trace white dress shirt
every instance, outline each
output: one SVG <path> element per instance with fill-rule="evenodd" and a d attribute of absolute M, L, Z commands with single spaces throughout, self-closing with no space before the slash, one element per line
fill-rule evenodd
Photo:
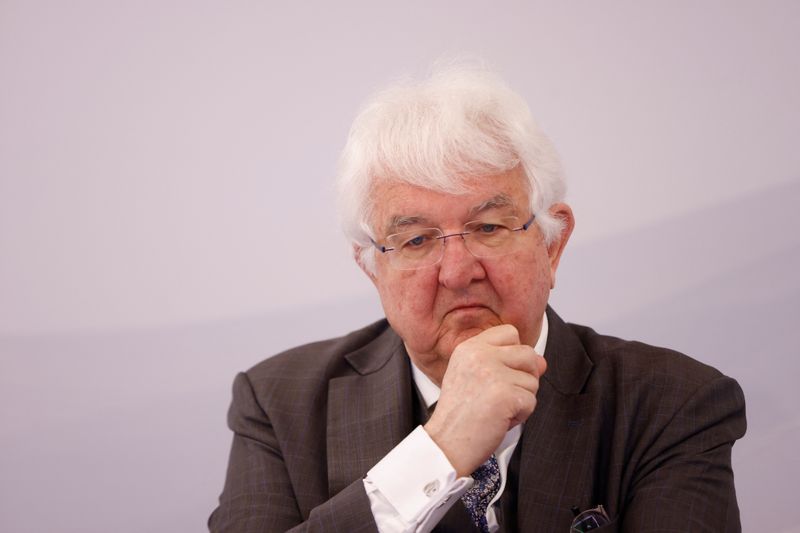
<path fill-rule="evenodd" d="M 471 477 L 456 478 L 456 472 L 444 454 L 420 425 L 368 472 L 363 482 L 380 533 L 424 533 L 432 530 L 452 506 L 475 482 Z M 501 486 L 487 508 L 487 521 L 491 532 L 499 528 L 493 505 L 501 496 L 505 487 L 509 462 L 521 435 L 523 425 L 518 425 L 507 432 L 495 453 L 501 474 Z M 412 372 L 415 383 L 428 408 L 438 401 L 441 389 L 412 363 Z M 548 320 L 544 314 L 540 335 L 534 348 L 537 353 L 544 355 L 548 332 Z"/>

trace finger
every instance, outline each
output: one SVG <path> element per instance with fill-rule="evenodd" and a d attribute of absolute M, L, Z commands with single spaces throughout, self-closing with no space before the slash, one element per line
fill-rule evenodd
<path fill-rule="evenodd" d="M 472 341 L 483 342 L 492 345 L 499 346 L 516 345 L 520 344 L 520 340 L 518 331 L 516 327 L 510 324 L 501 324 L 503 325 L 494 326 L 483 331 L 470 339 Z"/>
<path fill-rule="evenodd" d="M 538 373 L 535 374 L 540 377 L 546 373 L 548 366 L 546 359 L 541 355 L 537 354 L 536 362 L 538 367 Z"/>
<path fill-rule="evenodd" d="M 537 402 L 536 395 L 526 390 L 518 389 L 515 392 L 516 407 L 513 415 L 509 420 L 509 429 L 521 423 L 523 423 L 528 419 L 535 409 Z"/>
<path fill-rule="evenodd" d="M 531 393 L 536 394 L 539 388 L 539 378 L 529 372 L 507 368 L 502 371 L 502 379 L 506 382 L 509 387 L 514 387 L 525 390 Z"/>
<path fill-rule="evenodd" d="M 541 376 L 546 369 L 546 363 L 543 357 L 537 354 L 534 349 L 526 345 L 520 345 L 516 346 L 509 346 L 497 347 L 495 353 L 498 360 L 506 366 L 511 368 L 529 373 L 537 377 Z"/>

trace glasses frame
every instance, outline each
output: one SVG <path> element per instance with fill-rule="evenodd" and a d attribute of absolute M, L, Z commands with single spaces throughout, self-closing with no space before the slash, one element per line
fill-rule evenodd
<path fill-rule="evenodd" d="M 511 232 L 527 231 L 532 224 L 537 214 L 533 213 L 525 223 L 516 228 L 510 228 Z M 441 240 L 444 242 L 451 237 L 459 236 L 463 237 L 475 232 L 465 231 L 448 234 L 443 234 L 435 237 L 436 240 Z M 397 250 L 393 247 L 387 247 L 383 245 L 379 245 L 376 241 L 370 238 L 371 243 L 376 249 L 382 253 L 386 253 Z M 415 270 L 419 268 L 424 268 L 438 263 L 441 259 L 441 257 L 436 262 L 420 267 L 410 268 L 401 270 Z M 474 222 L 480 222 L 480 220 L 476 220 L 465 223 L 466 226 Z M 442 233 L 440 228 L 423 228 L 426 229 L 434 229 Z M 398 234 L 391 234 L 388 238 L 393 236 Z M 471 249 L 470 252 L 472 254 Z"/>

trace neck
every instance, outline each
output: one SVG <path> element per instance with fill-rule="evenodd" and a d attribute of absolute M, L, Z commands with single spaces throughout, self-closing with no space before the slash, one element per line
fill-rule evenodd
<path fill-rule="evenodd" d="M 405 343 L 405 347 L 410 359 L 416 368 L 427 376 L 437 387 L 441 388 L 442 381 L 447 369 L 448 361 L 441 358 L 435 354 L 419 354 L 413 351 Z"/>

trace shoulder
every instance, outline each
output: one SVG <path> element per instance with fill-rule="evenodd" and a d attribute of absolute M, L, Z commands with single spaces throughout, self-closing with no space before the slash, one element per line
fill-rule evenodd
<path fill-rule="evenodd" d="M 720 424 L 724 419 L 735 420 L 732 438 L 739 438 L 744 432 L 745 395 L 738 383 L 712 367 L 675 350 L 600 334 L 587 327 L 568 323 L 567 328 L 575 335 L 590 361 L 592 368 L 584 391 L 603 399 L 607 409 L 616 411 L 616 417 L 648 420 L 648 427 L 657 428 L 672 424 L 678 419 L 704 420 Z"/>
<path fill-rule="evenodd" d="M 266 386 L 272 387 L 289 386 L 301 386 L 305 383 L 316 383 L 353 371 L 347 360 L 349 355 L 369 349 L 378 357 L 382 347 L 396 337 L 384 318 L 367 326 L 340 337 L 310 343 L 289 349 L 268 358 L 258 363 L 244 373 L 256 390 Z"/>
<path fill-rule="evenodd" d="M 589 327 L 573 324 L 566 325 L 576 336 L 596 370 L 602 372 L 611 372 L 621 380 L 645 380 L 658 381 L 663 380 L 697 386 L 724 376 L 718 370 L 687 355 L 671 349 L 652 345 L 637 341 L 625 340 L 614 336 L 599 334 Z"/>
<path fill-rule="evenodd" d="M 680 449 L 687 453 L 700 454 L 717 445 L 729 445 L 746 432 L 745 397 L 738 383 L 712 367 L 675 350 L 597 333 L 589 327 L 562 323 L 562 346 L 571 345 L 573 354 L 580 354 L 588 369 L 580 394 L 588 396 L 596 406 L 600 433 L 617 442 L 630 460 L 637 457 L 644 464 L 651 458 Z"/>

